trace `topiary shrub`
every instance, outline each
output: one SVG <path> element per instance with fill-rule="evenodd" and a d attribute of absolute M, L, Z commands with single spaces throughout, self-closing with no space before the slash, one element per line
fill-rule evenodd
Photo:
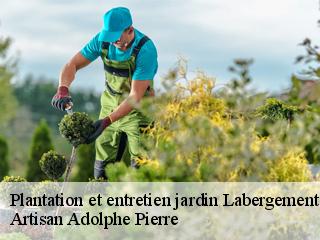
<path fill-rule="evenodd" d="M 50 179 L 57 180 L 63 175 L 66 169 L 67 163 L 65 157 L 59 154 L 52 150 L 48 152 L 43 154 L 40 160 L 40 165 L 41 169 Z"/>
<path fill-rule="evenodd" d="M 74 114 L 69 115 L 65 115 L 59 124 L 59 128 L 60 134 L 68 140 L 73 146 L 77 146 L 81 144 L 85 143 L 86 138 L 94 131 L 93 122 L 86 113 L 76 112 L 72 113 Z"/>

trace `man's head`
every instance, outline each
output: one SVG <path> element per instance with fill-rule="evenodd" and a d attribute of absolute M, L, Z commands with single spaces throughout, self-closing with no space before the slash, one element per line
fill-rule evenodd
<path fill-rule="evenodd" d="M 99 40 L 101 41 L 114 43 L 118 41 L 121 41 L 122 38 L 126 38 L 127 33 L 132 30 L 132 20 L 131 15 L 129 9 L 122 7 L 118 7 L 112 9 L 105 13 L 103 18 L 104 22 L 103 28 L 101 32 L 100 31 Z M 124 36 L 121 35 L 126 35 Z"/>
<path fill-rule="evenodd" d="M 134 37 L 134 28 L 131 26 L 124 30 L 119 39 L 113 42 L 113 45 L 122 50 L 126 50 L 127 48 L 130 44 Z"/>

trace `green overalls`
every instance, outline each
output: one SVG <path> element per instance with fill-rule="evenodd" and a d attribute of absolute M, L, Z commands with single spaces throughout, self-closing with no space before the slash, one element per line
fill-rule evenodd
<path fill-rule="evenodd" d="M 115 122 L 105 129 L 103 133 L 96 139 L 96 152 L 95 175 L 96 178 L 101 177 L 101 172 L 104 171 L 106 164 L 120 160 L 125 146 L 124 142 L 127 138 L 127 148 L 129 152 L 132 166 L 136 166 L 136 159 L 142 156 L 141 147 L 141 128 L 148 125 L 152 122 L 140 112 L 134 109 L 127 115 Z M 100 119 L 104 118 L 117 108 L 128 95 L 130 91 L 131 87 L 132 76 L 135 69 L 136 58 L 143 44 L 149 40 L 149 37 L 144 36 L 133 50 L 131 57 L 125 61 L 119 61 L 111 60 L 107 58 L 109 46 L 110 43 L 104 42 L 102 45 L 102 58 L 104 66 L 106 82 L 105 80 L 106 88 L 101 97 L 101 110 L 99 118 Z M 153 81 L 151 81 L 148 91 L 153 91 Z"/>

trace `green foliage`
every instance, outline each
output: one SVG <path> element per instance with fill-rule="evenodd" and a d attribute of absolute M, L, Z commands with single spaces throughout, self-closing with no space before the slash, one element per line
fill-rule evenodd
<path fill-rule="evenodd" d="M 129 168 L 123 163 L 110 164 L 106 168 L 109 181 L 247 181 L 311 181 L 311 176 L 303 150 L 304 143 L 308 141 L 309 135 L 304 133 L 312 131 L 313 127 L 307 130 L 298 119 L 288 129 L 283 127 L 281 121 L 275 121 L 272 125 L 267 123 L 260 118 L 253 117 L 257 106 L 261 105 L 263 95 L 252 95 L 245 87 L 248 77 L 248 71 L 240 72 L 244 84 L 235 86 L 224 93 L 215 94 L 213 90 L 214 84 L 211 78 L 199 73 L 192 81 L 187 79 L 185 84 L 175 83 L 170 91 L 159 96 L 150 104 L 141 104 L 147 108 L 142 110 L 154 116 L 155 120 L 154 128 L 150 128 L 143 142 L 147 151 L 147 157 L 138 161 L 141 167 L 137 170 Z M 299 110 L 295 107 L 287 105 L 277 100 L 269 99 L 266 106 L 259 108 L 261 116 L 268 116 L 274 120 L 281 119 L 290 119 Z M 242 100 L 233 104 L 225 104 L 231 99 L 227 97 L 238 97 Z M 266 137 L 262 137 L 258 130 L 263 128 L 268 133 Z M 246 112 L 238 103 L 246 103 Z M 243 62 L 239 62 L 240 66 L 245 66 Z"/>
<path fill-rule="evenodd" d="M 13 118 L 15 113 L 15 109 L 17 108 L 17 101 L 13 94 L 12 90 L 11 81 L 14 75 L 16 63 L 16 59 L 10 58 L 7 57 L 7 53 L 11 44 L 11 38 L 0 38 L 0 83 L 1 87 L 0 90 L 0 103 L 1 109 L 0 120 L 0 124 L 5 124 Z"/>
<path fill-rule="evenodd" d="M 274 98 L 268 98 L 266 101 L 265 105 L 261 106 L 257 109 L 257 116 L 259 116 L 263 119 L 268 119 L 273 121 L 282 120 L 287 120 L 292 121 L 295 114 L 299 112 L 299 109 L 295 106 L 291 106 L 286 104 L 282 101 Z"/>
<path fill-rule="evenodd" d="M 73 146 L 77 146 L 81 144 L 85 143 L 86 138 L 94 131 L 93 122 L 86 113 L 75 112 L 70 115 L 65 115 L 59 124 L 59 128 L 60 134 L 68 140 Z"/>
<path fill-rule="evenodd" d="M 95 154 L 95 145 L 93 144 L 89 144 L 87 145 L 83 145 L 79 146 L 77 153 L 77 163 L 78 171 L 74 179 L 73 180 L 77 182 L 86 182 L 91 178 L 93 177 L 94 168 Z"/>
<path fill-rule="evenodd" d="M 49 151 L 49 150 L 53 150 L 53 147 L 51 138 L 49 128 L 45 120 L 41 120 L 39 124 L 36 128 L 35 130 L 32 138 L 32 142 L 30 152 L 30 157 L 28 161 L 28 166 L 26 178 L 30 181 L 36 182 L 39 181 L 45 180 L 46 178 L 45 174 L 42 172 L 39 163 L 39 161 L 43 154 Z"/>
<path fill-rule="evenodd" d="M 131 169 L 123 162 L 119 162 L 112 164 L 108 164 L 106 168 L 107 175 L 108 177 L 108 181 L 114 182 L 112 181 L 118 181 L 124 177 Z"/>
<path fill-rule="evenodd" d="M 19 176 L 5 176 L 2 181 L 3 182 L 26 182 L 28 181 L 24 178 Z"/>
<path fill-rule="evenodd" d="M 277 162 L 270 168 L 269 173 L 265 178 L 266 181 L 273 182 L 306 182 L 311 180 L 309 179 L 312 179 L 311 173 L 307 165 L 307 161 L 304 155 L 305 153 L 301 152 L 300 154 L 293 151 L 292 151 L 282 158 Z"/>
<path fill-rule="evenodd" d="M 7 175 L 9 171 L 8 153 L 8 147 L 7 143 L 4 138 L 1 138 L 0 136 L 0 179 L 4 179 L 2 178 Z"/>
<path fill-rule="evenodd" d="M 43 154 L 40 160 L 40 165 L 41 169 L 50 179 L 57 180 L 63 175 L 66 169 L 67 163 L 65 157 L 59 154 L 52 150 L 48 152 Z"/>

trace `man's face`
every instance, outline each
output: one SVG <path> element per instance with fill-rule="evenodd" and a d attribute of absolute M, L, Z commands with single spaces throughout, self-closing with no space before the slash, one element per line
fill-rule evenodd
<path fill-rule="evenodd" d="M 114 46 L 122 50 L 125 50 L 126 48 L 129 44 L 131 40 L 131 36 L 132 32 L 129 28 L 128 30 L 124 31 L 121 36 L 120 39 L 113 43 Z"/>

